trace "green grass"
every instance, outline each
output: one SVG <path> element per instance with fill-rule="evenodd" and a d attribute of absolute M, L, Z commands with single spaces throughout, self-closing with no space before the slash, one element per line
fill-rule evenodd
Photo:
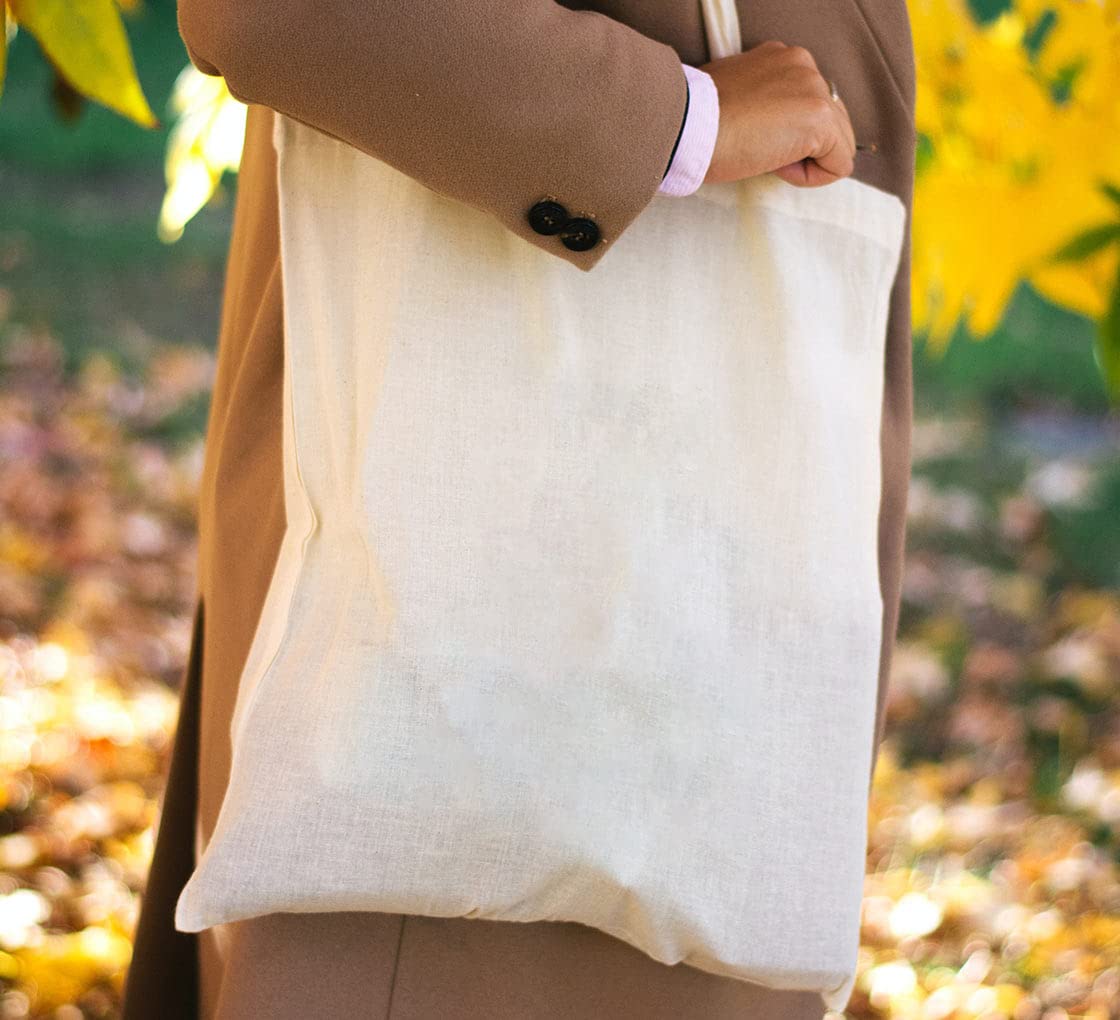
<path fill-rule="evenodd" d="M 159 341 L 214 344 L 218 325 L 222 279 L 228 242 L 230 193 L 221 207 L 207 209 L 194 220 L 178 243 L 168 246 L 158 239 L 155 229 L 162 192 L 162 180 L 156 172 L 124 172 L 55 179 L 49 189 L 41 188 L 41 179 L 0 166 L 0 183 L 7 195 L 18 197 L 0 209 L 0 257 L 6 268 L 0 284 L 11 292 L 11 320 L 55 333 L 74 365 L 91 349 L 107 351 L 128 362 L 127 336 L 139 332 Z"/>
<path fill-rule="evenodd" d="M 1083 507 L 1055 510 L 1052 519 L 1052 539 L 1065 579 L 1112 589 L 1120 588 L 1120 530 L 1115 523 L 1120 520 L 1120 459 L 1114 458 L 1101 472 L 1088 505 Z"/>
<path fill-rule="evenodd" d="M 213 345 L 217 337 L 222 282 L 236 178 L 232 177 L 218 201 L 200 212 L 177 243 L 167 246 L 157 238 L 156 225 L 164 190 L 163 157 L 171 117 L 165 106 L 175 77 L 189 62 L 176 25 L 175 3 L 164 0 L 148 0 L 145 9 L 125 20 L 143 88 L 163 127 L 147 130 L 93 103 L 85 103 L 75 123 L 58 118 L 50 98 L 51 75 L 34 39 L 22 31 L 13 40 L 4 96 L 0 101 L 0 287 L 8 293 L 8 322 L 50 331 L 60 339 L 72 367 L 93 349 L 107 353 L 126 368 L 145 358 L 152 343 L 183 342 Z"/>
<path fill-rule="evenodd" d="M 991 336 L 978 341 L 961 327 L 943 354 L 933 354 L 922 335 L 915 336 L 914 379 L 916 412 L 931 414 L 981 404 L 1000 414 L 1031 407 L 1059 405 L 1084 413 L 1103 414 L 1108 410 L 1107 396 L 1092 354 L 1094 324 L 1089 320 L 1048 303 L 1026 284 L 1019 287 L 1000 326 Z"/>
<path fill-rule="evenodd" d="M 1019 288 L 998 330 L 980 341 L 961 328 L 941 355 L 932 355 L 923 335 L 915 336 L 914 391 L 916 418 L 978 413 L 989 425 L 979 446 L 920 463 L 914 470 L 940 489 L 959 488 L 975 494 L 991 513 L 1000 499 L 1020 489 L 1028 472 L 1053 459 L 1083 460 L 1096 465 L 1098 475 L 1088 499 L 1079 507 L 1050 507 L 1048 528 L 1059 566 L 1051 580 L 1061 585 L 1076 583 L 1109 588 L 1120 586 L 1120 455 L 1116 442 L 1116 420 L 1092 354 L 1094 323 L 1051 304 L 1025 284 Z M 956 534 L 920 535 L 914 532 L 911 541 L 926 549 L 966 556 L 1002 571 L 1011 567 L 1006 552 L 985 533 L 973 536 Z"/>

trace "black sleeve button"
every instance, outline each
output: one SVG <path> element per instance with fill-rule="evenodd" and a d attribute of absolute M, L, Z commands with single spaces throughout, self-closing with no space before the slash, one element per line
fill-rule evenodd
<path fill-rule="evenodd" d="M 575 217 L 567 221 L 560 233 L 562 243 L 570 250 L 579 252 L 588 250 L 596 245 L 600 239 L 599 227 L 595 221 L 587 218 Z"/>
<path fill-rule="evenodd" d="M 569 215 L 567 209 L 560 203 L 549 200 L 542 200 L 533 205 L 527 213 L 527 219 L 534 231 L 543 235 L 554 235 L 560 232 L 569 221 Z"/>

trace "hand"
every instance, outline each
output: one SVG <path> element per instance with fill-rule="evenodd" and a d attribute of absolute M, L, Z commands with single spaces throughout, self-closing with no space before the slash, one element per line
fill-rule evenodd
<path fill-rule="evenodd" d="M 731 181 L 771 172 L 795 186 L 821 186 L 853 172 L 856 139 L 844 101 L 831 99 L 828 86 L 808 48 L 769 40 L 743 52 L 702 64 L 699 68 L 712 76 L 718 91 L 720 113 L 717 139 L 705 182 Z"/>

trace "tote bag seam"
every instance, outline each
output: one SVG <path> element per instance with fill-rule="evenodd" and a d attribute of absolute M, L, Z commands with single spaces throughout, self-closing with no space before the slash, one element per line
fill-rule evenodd
<path fill-rule="evenodd" d="M 730 209 L 749 203 L 794 218 L 828 225 L 863 238 L 891 253 L 897 248 L 898 220 L 905 220 L 905 206 L 897 194 L 852 176 L 812 188 L 791 184 L 771 173 L 733 182 L 730 191 L 724 188 L 725 182 L 705 184 L 691 197 Z M 829 205 L 824 196 L 809 194 L 832 187 L 845 188 Z"/>
<path fill-rule="evenodd" d="M 236 729 L 230 729 L 230 783 L 237 770 L 244 744 L 242 737 L 262 690 L 273 675 L 290 642 L 292 602 L 304 576 L 307 561 L 306 552 L 309 541 L 318 529 L 318 517 L 307 495 L 297 457 L 293 462 L 296 469 L 295 474 L 309 514 L 309 527 L 300 540 L 297 566 L 291 579 L 286 601 L 283 607 L 283 629 L 271 656 L 259 675 L 243 706 L 237 712 Z M 191 926 L 183 930 L 203 930 L 226 921 L 212 919 L 216 916 L 211 903 L 200 916 L 198 904 L 189 902 L 197 896 L 196 887 L 203 863 L 199 860 L 192 875 L 181 892 L 175 912 L 177 926 L 181 916 Z M 295 418 L 293 397 L 289 392 L 291 377 L 288 349 L 288 331 L 286 321 L 283 329 L 285 356 L 283 389 L 285 419 L 290 411 L 293 444 L 295 448 Z M 211 849 L 218 843 L 227 811 L 226 800 L 224 796 L 214 831 L 203 853 L 203 860 L 210 855 Z M 280 133 L 286 130 L 278 120 L 274 130 L 274 143 L 284 141 Z M 279 576 L 279 557 L 285 553 L 283 540 L 273 575 L 273 583 Z M 277 173 L 279 177 L 283 147 L 281 143 L 277 148 Z M 184 902 L 191 903 L 189 912 L 184 909 Z M 263 619 L 263 611 L 258 623 L 257 635 Z"/>
<path fill-rule="evenodd" d="M 848 188 L 857 190 L 841 196 L 841 200 L 819 209 L 815 207 L 798 208 L 797 195 L 789 195 L 785 192 L 777 192 L 773 195 L 764 194 L 759 197 L 759 202 L 788 215 L 826 224 L 862 237 L 889 252 L 895 250 L 896 222 L 905 212 L 900 197 L 856 177 L 848 177 Z M 803 189 L 791 184 L 787 186 L 798 191 L 817 189 Z M 780 183 L 787 184 L 779 178 L 774 179 Z"/>
<path fill-rule="evenodd" d="M 265 685 L 275 671 L 276 665 L 288 648 L 292 632 L 291 613 L 294 598 L 306 573 L 307 551 L 311 539 L 319 529 L 319 518 L 310 499 L 299 461 L 299 444 L 296 432 L 297 426 L 291 377 L 290 334 L 285 303 L 283 337 L 285 353 L 283 386 L 285 397 L 284 415 L 289 419 L 292 432 L 292 462 L 295 478 L 309 517 L 307 529 L 299 541 L 298 560 L 283 609 L 283 630 L 268 662 L 263 668 L 238 718 L 236 731 L 231 734 L 231 766 L 252 710 L 255 706 Z M 277 113 L 277 124 L 273 139 L 281 143 L 277 148 L 277 173 L 282 172 L 289 132 L 288 126 L 282 119 L 284 115 Z M 283 204 L 278 215 L 283 216 Z M 281 251 L 281 264 L 283 277 L 283 260 Z M 284 555 L 283 544 L 280 555 Z"/>

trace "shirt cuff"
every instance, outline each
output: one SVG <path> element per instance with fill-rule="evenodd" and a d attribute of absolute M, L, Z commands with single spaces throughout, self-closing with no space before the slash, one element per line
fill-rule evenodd
<path fill-rule="evenodd" d="M 687 196 L 697 190 L 703 182 L 713 156 L 719 123 L 719 110 L 718 93 L 714 80 L 709 74 L 687 64 L 682 64 L 688 88 L 687 107 L 681 133 L 668 170 L 657 193 L 678 197 Z"/>

